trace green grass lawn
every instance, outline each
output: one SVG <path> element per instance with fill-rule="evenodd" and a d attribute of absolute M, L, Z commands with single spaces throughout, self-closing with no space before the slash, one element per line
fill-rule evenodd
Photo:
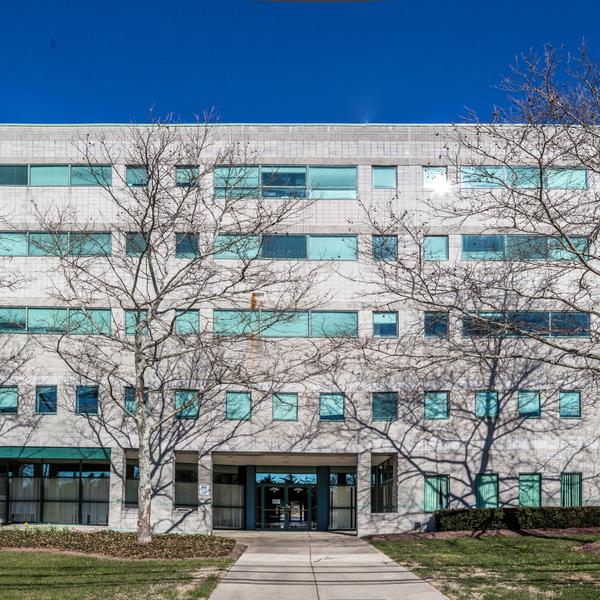
<path fill-rule="evenodd" d="M 152 599 L 175 600 L 207 598 L 215 587 L 220 573 L 233 561 L 226 559 L 202 560 L 114 560 L 45 552 L 35 552 L 1 551 L 0 556 L 0 597 L 4 600 L 122 600 Z"/>
<path fill-rule="evenodd" d="M 407 539 L 391 541 L 372 541 L 371 543 L 392 558 L 429 582 L 453 600 L 534 600 L 541 599 L 566 600 L 598 600 L 600 596 L 600 554 L 576 552 L 583 543 L 598 540 L 600 536 L 588 536 L 549 539 L 528 537 L 502 537 L 464 538 L 451 540 L 437 539 Z"/>

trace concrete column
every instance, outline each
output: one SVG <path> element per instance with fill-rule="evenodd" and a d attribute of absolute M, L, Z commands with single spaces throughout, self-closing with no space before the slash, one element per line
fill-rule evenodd
<path fill-rule="evenodd" d="M 213 488 L 212 455 L 209 453 L 205 454 L 199 453 L 198 460 L 198 532 L 212 532 L 213 524 L 213 501 L 212 503 Z"/>
<path fill-rule="evenodd" d="M 152 527 L 156 533 L 169 531 L 173 525 L 174 493 L 175 463 L 175 453 L 171 450 L 161 450 L 155 449 L 153 460 L 158 462 L 154 468 L 152 479 Z"/>
<path fill-rule="evenodd" d="M 356 494 L 357 500 L 357 532 L 358 536 L 368 535 L 371 531 L 371 451 L 365 451 L 358 454 L 357 469 Z"/>
<path fill-rule="evenodd" d="M 124 505 L 125 495 L 125 471 L 126 463 L 124 450 L 121 448 L 111 448 L 110 482 L 109 487 L 109 505 L 108 524 L 110 528 L 118 529 L 122 527 L 122 510 Z"/>
<path fill-rule="evenodd" d="M 330 497 L 330 483 L 329 485 L 330 469 L 328 466 L 317 466 L 317 483 L 316 494 L 317 498 L 316 515 L 317 529 L 320 531 L 327 531 L 329 527 Z"/>
<path fill-rule="evenodd" d="M 245 526 L 247 530 L 256 530 L 256 466 L 252 465 L 248 465 L 245 469 Z"/>

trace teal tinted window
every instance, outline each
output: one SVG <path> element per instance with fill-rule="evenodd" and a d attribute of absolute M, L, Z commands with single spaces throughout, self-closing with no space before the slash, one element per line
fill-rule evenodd
<path fill-rule="evenodd" d="M 251 417 L 251 392 L 240 392 L 232 391 L 226 393 L 226 418 L 229 420 L 249 420 Z"/>
<path fill-rule="evenodd" d="M 24 186 L 28 185 L 28 172 L 29 170 L 28 165 L 0 165 L 0 186 Z"/>
<path fill-rule="evenodd" d="M 261 245 L 261 254 L 262 258 L 273 259 L 303 259 L 307 258 L 307 238 L 303 235 L 263 235 Z"/>
<path fill-rule="evenodd" d="M 148 183 L 148 174 L 146 168 L 141 166 L 127 166 L 126 169 L 126 183 L 128 186 L 135 187 L 146 186 Z"/>
<path fill-rule="evenodd" d="M 398 331 L 397 312 L 373 312 L 373 335 L 376 337 L 397 337 Z"/>
<path fill-rule="evenodd" d="M 522 390 L 518 392 L 518 400 L 519 416 L 530 418 L 537 418 L 541 416 L 541 406 L 540 393 L 537 391 L 524 391 Z"/>
<path fill-rule="evenodd" d="M 461 185 L 465 188 L 500 188 L 506 185 L 508 176 L 506 168 L 502 166 L 495 166 L 483 165 L 481 166 L 463 166 L 459 167 Z"/>
<path fill-rule="evenodd" d="M 77 386 L 76 391 L 76 399 L 77 413 L 82 414 L 98 414 L 98 407 L 99 399 L 97 386 Z"/>
<path fill-rule="evenodd" d="M 567 391 L 561 390 L 559 393 L 559 413 L 561 418 L 581 418 L 581 391 Z"/>
<path fill-rule="evenodd" d="M 303 166 L 263 166 L 261 169 L 261 175 L 262 195 L 266 198 L 295 197 L 305 197 L 306 193 L 306 175 L 307 169 Z"/>
<path fill-rule="evenodd" d="M 505 246 L 506 258 L 509 260 L 543 260 L 549 257 L 548 244 L 550 238 L 546 236 L 530 235 L 511 235 L 505 237 Z"/>
<path fill-rule="evenodd" d="M 309 177 L 310 197 L 317 199 L 355 199 L 357 196 L 357 179 L 356 166 L 349 167 L 309 167 Z"/>
<path fill-rule="evenodd" d="M 89 309 L 70 309 L 69 314 L 69 332 L 73 334 L 86 335 L 109 335 L 111 332 L 111 309 Z"/>
<path fill-rule="evenodd" d="M 7 308 L 0 308 L 0 333 L 25 333 L 27 329 L 26 308 L 22 307 L 9 307 Z"/>
<path fill-rule="evenodd" d="M 137 412 L 136 407 L 136 397 L 135 388 L 132 386 L 126 386 L 124 389 L 124 403 L 126 411 L 134 416 Z M 149 394 L 147 389 L 145 389 L 143 395 L 143 403 L 147 406 Z"/>
<path fill-rule="evenodd" d="M 424 418 L 430 420 L 437 420 L 449 418 L 449 392 L 445 391 L 426 391 L 424 395 Z"/>
<path fill-rule="evenodd" d="M 331 236 L 327 235 L 311 235 L 309 238 L 309 258 L 315 260 L 357 260 L 358 256 L 358 239 L 356 235 L 347 235 L 349 236 L 335 235 Z"/>
<path fill-rule="evenodd" d="M 199 311 L 194 309 L 190 310 L 176 310 L 175 329 L 175 333 L 178 335 L 198 335 L 200 327 L 199 318 Z"/>
<path fill-rule="evenodd" d="M 29 333 L 38 334 L 45 334 L 66 333 L 68 329 L 68 310 L 59 308 L 29 308 L 27 312 L 28 328 Z"/>
<path fill-rule="evenodd" d="M 396 174 L 397 170 L 395 166 L 372 166 L 372 187 L 376 189 L 395 189 L 397 184 L 396 179 Z"/>
<path fill-rule="evenodd" d="M 0 413 L 17 413 L 18 409 L 18 388 L 15 386 L 0 386 Z"/>
<path fill-rule="evenodd" d="M 442 190 L 446 188 L 448 180 L 447 173 L 447 166 L 423 166 L 423 185 L 424 189 L 438 190 Z"/>
<path fill-rule="evenodd" d="M 243 166 L 216 167 L 213 172 L 214 190 L 215 196 L 219 198 L 227 197 L 242 198 L 250 198 L 259 196 L 259 167 Z"/>
<path fill-rule="evenodd" d="M 567 472 L 563 472 L 560 477 L 561 487 L 561 506 L 566 507 L 576 507 L 582 505 L 582 473 Z"/>
<path fill-rule="evenodd" d="M 70 182 L 69 165 L 30 165 L 30 186 L 69 186 Z"/>
<path fill-rule="evenodd" d="M 504 242 L 505 236 L 501 235 L 462 235 L 462 258 L 465 260 L 502 260 L 504 257 Z"/>
<path fill-rule="evenodd" d="M 295 393 L 279 393 L 273 394 L 272 401 L 272 414 L 273 420 L 292 421 L 296 421 L 298 417 L 298 395 Z"/>
<path fill-rule="evenodd" d="M 265 337 L 308 337 L 309 327 L 308 328 L 309 317 L 307 311 L 260 311 L 260 328 L 261 334 Z"/>
<path fill-rule="evenodd" d="M 398 240 L 397 236 L 389 235 L 372 235 L 372 251 L 374 260 L 395 261 L 398 256 Z"/>
<path fill-rule="evenodd" d="M 29 232 L 29 242 L 28 251 L 30 256 L 63 256 L 69 254 L 68 233 L 63 233 Z"/>
<path fill-rule="evenodd" d="M 198 235 L 193 233 L 176 233 L 176 258 L 195 259 L 199 254 L 199 242 Z"/>
<path fill-rule="evenodd" d="M 449 479 L 448 475 L 426 475 L 424 478 L 424 512 L 434 512 L 438 510 L 442 510 L 448 508 L 449 498 Z"/>
<path fill-rule="evenodd" d="M 259 311 L 243 310 L 217 310 L 213 310 L 213 332 L 217 335 L 256 335 L 259 331 Z"/>
<path fill-rule="evenodd" d="M 519 506 L 526 507 L 541 507 L 541 475 L 538 473 L 522 473 L 518 475 L 519 495 Z"/>
<path fill-rule="evenodd" d="M 28 236 L 27 232 L 0 232 L 0 256 L 26 256 L 28 253 Z"/>
<path fill-rule="evenodd" d="M 125 310 L 125 334 L 128 336 L 134 336 L 139 325 L 140 334 L 145 336 L 148 335 L 148 326 L 147 328 L 148 312 L 145 308 L 141 310 Z"/>
<path fill-rule="evenodd" d="M 197 419 L 199 415 L 199 395 L 197 390 L 175 390 L 175 407 L 178 411 L 177 418 L 184 419 Z"/>
<path fill-rule="evenodd" d="M 71 186 L 112 186 L 112 167 L 108 165 L 96 165 L 92 166 L 86 165 L 73 165 L 71 168 Z"/>
<path fill-rule="evenodd" d="M 239 259 L 250 260 L 258 258 L 261 246 L 260 236 L 256 235 L 220 234 L 215 239 L 215 259 Z"/>
<path fill-rule="evenodd" d="M 590 315 L 586 313 L 573 311 L 550 312 L 550 335 L 556 337 L 588 337 L 590 334 Z"/>
<path fill-rule="evenodd" d="M 587 171 L 583 169 L 555 168 L 549 168 L 544 170 L 544 176 L 546 185 L 549 189 L 580 190 L 587 189 Z"/>
<path fill-rule="evenodd" d="M 548 258 L 551 260 L 576 260 L 577 256 L 577 253 L 585 254 L 587 252 L 589 245 L 589 241 L 587 237 L 583 236 L 571 236 L 567 238 L 550 237 L 548 241 Z"/>
<path fill-rule="evenodd" d="M 476 507 L 479 508 L 497 508 L 499 503 L 498 484 L 498 474 L 493 474 L 486 473 L 476 475 L 475 485 Z"/>
<path fill-rule="evenodd" d="M 75 232 L 70 234 L 70 253 L 76 256 L 109 256 L 112 252 L 112 237 L 110 232 Z"/>
<path fill-rule="evenodd" d="M 397 421 L 397 409 L 398 401 L 396 392 L 376 392 L 372 394 L 372 417 L 374 421 Z"/>
<path fill-rule="evenodd" d="M 128 232 L 125 234 L 126 242 L 126 254 L 129 256 L 140 256 L 147 249 L 147 244 L 143 234 L 139 232 Z"/>
<path fill-rule="evenodd" d="M 327 421 L 343 421 L 345 417 L 345 398 L 344 394 L 338 393 L 322 393 L 320 396 L 320 405 L 319 412 L 320 420 Z"/>
<path fill-rule="evenodd" d="M 313 311 L 311 314 L 311 337 L 356 337 L 358 334 L 358 313 L 350 311 Z"/>
<path fill-rule="evenodd" d="M 449 333 L 449 316 L 447 312 L 428 311 L 424 313 L 424 336 L 430 338 L 447 338 Z"/>
<path fill-rule="evenodd" d="M 475 416 L 481 418 L 496 418 L 499 413 L 499 406 L 498 395 L 496 391 L 480 391 L 475 393 Z"/>
<path fill-rule="evenodd" d="M 424 237 L 424 258 L 429 261 L 448 260 L 448 254 L 449 250 L 448 243 L 448 236 L 436 236 L 430 235 Z"/>
<path fill-rule="evenodd" d="M 57 411 L 57 386 L 36 386 L 36 412 L 41 414 L 56 413 Z"/>
<path fill-rule="evenodd" d="M 198 167 L 190 166 L 177 166 L 175 170 L 176 185 L 180 186 L 185 187 L 195 186 L 199 184 L 200 176 L 200 171 Z"/>

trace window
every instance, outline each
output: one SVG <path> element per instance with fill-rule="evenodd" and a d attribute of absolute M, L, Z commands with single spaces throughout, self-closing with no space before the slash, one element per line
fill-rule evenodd
<path fill-rule="evenodd" d="M 126 166 L 126 182 L 127 186 L 134 187 L 142 187 L 148 185 L 148 174 L 146 168 L 141 166 Z"/>
<path fill-rule="evenodd" d="M 24 186 L 28 185 L 28 165 L 0 165 L 0 186 Z"/>
<path fill-rule="evenodd" d="M 28 236 L 27 232 L 0 232 L 0 256 L 28 256 Z"/>
<path fill-rule="evenodd" d="M 564 472 L 560 474 L 561 492 L 561 507 L 576 507 L 582 505 L 582 474 L 573 472 Z"/>
<path fill-rule="evenodd" d="M 189 166 L 176 166 L 175 171 L 176 186 L 186 187 L 190 187 L 195 186 L 199 184 L 200 172 L 199 167 Z"/>
<path fill-rule="evenodd" d="M 343 421 L 345 417 L 345 396 L 341 393 L 321 393 L 319 400 L 319 418 L 323 421 Z"/>
<path fill-rule="evenodd" d="M 214 193 L 216 198 L 237 198 L 258 197 L 260 194 L 259 177 L 259 168 L 250 166 L 227 166 L 215 168 L 213 173 Z"/>
<path fill-rule="evenodd" d="M 68 186 L 70 182 L 69 165 L 30 165 L 30 179 L 29 184 L 32 186 Z"/>
<path fill-rule="evenodd" d="M 255 259 L 259 256 L 261 247 L 260 236 L 256 235 L 222 234 L 218 234 L 215 239 L 214 250 L 216 259 L 237 259 L 248 260 Z"/>
<path fill-rule="evenodd" d="M 273 420 L 286 421 L 296 421 L 298 418 L 298 395 L 295 393 L 275 393 L 272 398 L 272 416 Z"/>
<path fill-rule="evenodd" d="M 10 307 L 8 308 L 0 308 L 0 333 L 25 333 L 27 329 L 27 310 L 23 307 Z"/>
<path fill-rule="evenodd" d="M 112 315 L 110 309 L 69 309 L 69 333 L 76 335 L 109 335 L 111 332 L 111 319 Z"/>
<path fill-rule="evenodd" d="M 251 392 L 230 391 L 226 393 L 226 418 L 229 420 L 249 420 L 251 417 Z"/>
<path fill-rule="evenodd" d="M 310 188 L 309 197 L 316 199 L 357 199 L 357 178 L 356 167 L 352 166 L 326 167 L 311 167 L 309 169 L 309 186 Z"/>
<path fill-rule="evenodd" d="M 311 337 L 356 337 L 358 334 L 358 314 L 354 311 L 313 311 L 311 314 Z"/>
<path fill-rule="evenodd" d="M 178 335 L 199 335 L 199 310 L 193 309 L 191 310 L 177 310 L 175 320 L 175 333 Z"/>
<path fill-rule="evenodd" d="M 550 335 L 556 337 L 588 337 L 590 334 L 590 315 L 583 312 L 567 311 L 561 312 L 550 312 Z"/>
<path fill-rule="evenodd" d="M 357 260 L 358 256 L 358 239 L 356 235 L 309 235 L 309 251 L 308 258 L 315 260 Z"/>
<path fill-rule="evenodd" d="M 98 414 L 98 406 L 99 402 L 98 391 L 98 386 L 93 386 L 81 385 L 76 387 L 76 410 L 78 414 Z"/>
<path fill-rule="evenodd" d="M 481 418 L 496 418 L 499 413 L 499 408 L 498 393 L 495 391 L 478 391 L 475 395 L 475 416 Z"/>
<path fill-rule="evenodd" d="M 0 386 L 0 413 L 5 414 L 11 413 L 16 414 L 18 411 L 18 386 Z"/>
<path fill-rule="evenodd" d="M 71 165 L 70 181 L 70 185 L 78 187 L 83 186 L 112 186 L 112 167 L 109 165 Z"/>
<path fill-rule="evenodd" d="M 518 475 L 519 495 L 519 506 L 526 507 L 541 507 L 541 475 L 538 473 L 522 473 Z"/>
<path fill-rule="evenodd" d="M 29 232 L 28 254 L 31 256 L 63 256 L 69 254 L 68 233 Z"/>
<path fill-rule="evenodd" d="M 518 393 L 518 402 L 519 416 L 527 418 L 539 418 L 541 415 L 540 391 L 528 391 L 520 390 Z"/>
<path fill-rule="evenodd" d="M 261 167 L 261 174 L 262 196 L 265 198 L 284 198 L 288 197 L 302 198 L 306 196 L 307 170 L 304 166 L 265 166 Z"/>
<path fill-rule="evenodd" d="M 307 243 L 306 236 L 302 235 L 262 235 L 261 254 L 262 258 L 271 259 L 275 258 L 294 259 L 303 259 L 307 258 Z"/>
<path fill-rule="evenodd" d="M 398 401 L 396 392 L 374 392 L 372 395 L 372 415 L 373 421 L 397 421 L 397 413 Z"/>
<path fill-rule="evenodd" d="M 139 464 L 138 460 L 128 459 L 126 461 L 125 492 L 125 507 L 138 507 L 139 476 Z"/>
<path fill-rule="evenodd" d="M 239 310 L 215 309 L 213 312 L 213 331 L 215 335 L 227 336 L 232 335 L 257 335 L 262 329 L 260 321 L 261 310 Z M 306 329 L 308 333 L 308 325 Z"/>
<path fill-rule="evenodd" d="M 36 386 L 36 412 L 41 414 L 56 413 L 57 411 L 57 386 Z"/>
<path fill-rule="evenodd" d="M 433 235 L 429 235 L 424 237 L 424 259 L 427 261 L 431 261 L 448 260 L 449 254 L 448 236 Z"/>
<path fill-rule="evenodd" d="M 138 257 L 142 255 L 147 249 L 147 242 L 143 234 L 138 232 L 128 232 L 125 234 L 126 240 L 126 254 L 129 256 L 134 256 Z"/>
<path fill-rule="evenodd" d="M 195 259 L 199 254 L 199 246 L 198 235 L 193 233 L 176 233 L 176 258 Z"/>
<path fill-rule="evenodd" d="M 175 390 L 175 407 L 178 411 L 177 418 L 182 419 L 197 419 L 199 414 L 199 397 L 198 390 Z"/>
<path fill-rule="evenodd" d="M 583 169 L 555 168 L 549 168 L 544 170 L 544 177 L 546 186 L 550 189 L 581 190 L 588 188 L 587 174 L 587 170 Z"/>
<path fill-rule="evenodd" d="M 498 475 L 489 473 L 477 474 L 475 481 L 476 508 L 497 508 L 499 503 L 498 480 Z"/>
<path fill-rule="evenodd" d="M 423 188 L 429 190 L 442 191 L 447 188 L 448 181 L 447 166 L 423 166 Z"/>
<path fill-rule="evenodd" d="M 110 232 L 74 232 L 70 234 L 70 242 L 69 246 L 71 254 L 77 256 L 106 256 L 112 254 L 112 237 Z"/>
<path fill-rule="evenodd" d="M 301 311 L 266 311 L 260 311 L 260 322 L 257 330 L 265 337 L 307 337 L 309 330 L 309 317 L 308 313 Z"/>
<path fill-rule="evenodd" d="M 398 333 L 398 324 L 397 319 L 398 317 L 397 312 L 373 312 L 373 335 L 376 337 L 397 337 Z"/>
<path fill-rule="evenodd" d="M 148 335 L 148 312 L 145 308 L 140 310 L 125 310 L 125 335 L 132 336 L 136 334 L 136 330 L 138 330 L 140 334 L 144 336 Z"/>
<path fill-rule="evenodd" d="M 395 189 L 397 186 L 396 178 L 397 168 L 394 166 L 372 166 L 372 187 L 375 189 Z"/>
<path fill-rule="evenodd" d="M 198 463 L 189 463 L 175 462 L 175 489 L 174 506 L 177 508 L 186 508 L 197 509 L 198 505 Z"/>
<path fill-rule="evenodd" d="M 394 462 L 393 458 L 387 458 L 377 465 L 371 465 L 371 513 L 387 513 L 394 512 L 398 509 L 394 504 L 395 489 L 396 487 L 394 480 Z M 373 454 L 372 461 L 380 458 Z"/>
<path fill-rule="evenodd" d="M 561 390 L 559 393 L 559 413 L 561 418 L 581 418 L 581 391 L 567 391 Z"/>
<path fill-rule="evenodd" d="M 62 256 L 68 254 L 76 256 L 99 256 L 111 254 L 111 232 L 96 232 L 92 233 L 76 232 L 69 233 L 65 232 L 0 232 L 0 256 Z"/>
<path fill-rule="evenodd" d="M 424 418 L 428 420 L 440 420 L 449 418 L 449 392 L 445 391 L 426 391 L 424 395 Z"/>
<path fill-rule="evenodd" d="M 505 236 L 499 235 L 462 235 L 462 256 L 463 260 L 502 260 L 504 257 L 504 244 Z"/>
<path fill-rule="evenodd" d="M 45 334 L 66 333 L 68 328 L 68 313 L 67 309 L 53 308 L 29 308 L 27 312 L 27 324 L 28 332 L 34 334 Z"/>
<path fill-rule="evenodd" d="M 541 172 L 539 167 L 515 166 L 482 165 L 480 166 L 460 166 L 460 173 L 461 183 L 464 188 L 497 188 L 506 187 L 526 189 L 535 189 L 543 186 L 548 189 L 565 189 L 570 190 L 587 189 L 588 185 L 587 178 L 587 171 L 583 169 L 561 168 L 544 168 Z"/>
<path fill-rule="evenodd" d="M 374 260 L 391 261 L 397 260 L 398 254 L 398 238 L 394 235 L 372 235 L 372 251 Z"/>
<path fill-rule="evenodd" d="M 447 338 L 449 330 L 449 316 L 447 312 L 424 312 L 424 336 L 430 338 Z"/>
<path fill-rule="evenodd" d="M 137 411 L 136 406 L 136 392 L 134 386 L 124 386 L 124 405 L 127 412 L 133 415 L 135 415 Z M 143 400 L 144 406 L 148 404 L 149 393 L 147 389 L 144 389 L 143 396 Z"/>
<path fill-rule="evenodd" d="M 449 502 L 449 475 L 426 475 L 424 478 L 424 512 L 434 512 L 438 510 L 442 510 L 448 508 Z"/>

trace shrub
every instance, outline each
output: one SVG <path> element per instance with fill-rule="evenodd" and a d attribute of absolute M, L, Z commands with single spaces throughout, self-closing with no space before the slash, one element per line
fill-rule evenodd
<path fill-rule="evenodd" d="M 437 511 L 435 515 L 436 519 L 436 530 L 441 531 L 458 531 L 465 530 L 474 531 L 496 529 L 511 529 L 516 530 L 525 529 L 562 528 L 587 527 L 600 527 L 600 506 L 585 506 L 583 507 L 542 507 L 538 508 L 526 507 L 516 507 L 485 509 L 453 509 Z"/>

